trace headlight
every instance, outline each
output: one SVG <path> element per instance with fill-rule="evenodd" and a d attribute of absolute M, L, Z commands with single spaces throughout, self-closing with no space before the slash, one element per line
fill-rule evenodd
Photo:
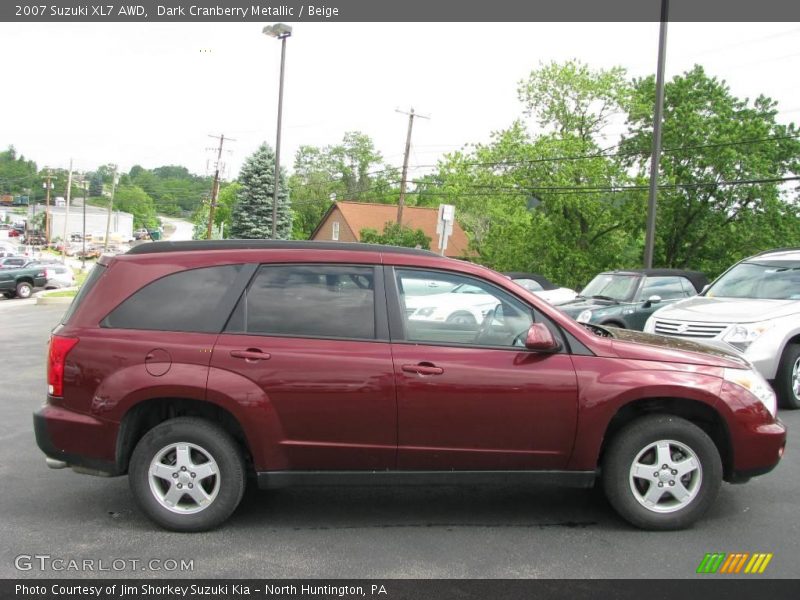
<path fill-rule="evenodd" d="M 734 347 L 743 352 L 757 339 L 765 332 L 774 326 L 774 321 L 766 321 L 757 323 L 734 325 L 721 339 Z"/>
<path fill-rule="evenodd" d="M 745 389 L 761 401 L 774 418 L 777 411 L 776 395 L 766 380 L 757 372 L 752 370 L 734 369 L 725 368 L 724 371 L 724 379 Z"/>
<path fill-rule="evenodd" d="M 583 311 L 578 315 L 576 319 L 578 322 L 587 323 L 591 320 L 592 315 L 592 311 L 588 309 Z"/>

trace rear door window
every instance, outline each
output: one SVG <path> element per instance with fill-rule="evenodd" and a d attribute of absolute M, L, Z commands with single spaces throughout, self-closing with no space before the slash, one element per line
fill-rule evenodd
<path fill-rule="evenodd" d="M 376 338 L 375 283 L 374 267 L 334 265 L 264 265 L 260 269 L 248 289 L 240 300 L 225 331 L 231 333 L 301 337 L 372 340 Z"/>

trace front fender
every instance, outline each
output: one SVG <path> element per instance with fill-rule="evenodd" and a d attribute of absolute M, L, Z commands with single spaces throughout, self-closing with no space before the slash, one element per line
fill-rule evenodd
<path fill-rule="evenodd" d="M 579 411 L 575 443 L 568 469 L 585 470 L 596 470 L 605 434 L 612 419 L 623 407 L 641 400 L 660 398 L 675 398 L 699 402 L 713 409 L 718 404 L 722 383 L 719 368 L 696 365 L 629 360 L 590 356 L 573 356 L 579 387 Z"/>

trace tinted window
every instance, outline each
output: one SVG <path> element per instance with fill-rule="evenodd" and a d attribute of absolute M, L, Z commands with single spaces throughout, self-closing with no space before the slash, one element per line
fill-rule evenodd
<path fill-rule="evenodd" d="M 102 326 L 116 328 L 195 332 L 217 332 L 227 315 L 220 315 L 217 309 L 242 268 L 242 265 L 228 265 L 188 270 L 166 276 L 147 285 L 126 300 L 106 317 Z"/>
<path fill-rule="evenodd" d="M 87 295 L 88 295 L 97 282 L 106 271 L 106 267 L 96 263 L 89 273 L 86 279 L 68 308 L 62 319 L 62 324 L 67 324 L 69 320 Z"/>
<path fill-rule="evenodd" d="M 279 335 L 305 337 L 375 339 L 374 271 L 373 267 L 313 265 L 268 265 L 261 268 L 237 306 L 225 331 L 262 335 Z"/>
<path fill-rule="evenodd" d="M 641 300 L 646 300 L 654 295 L 658 296 L 663 300 L 680 298 L 684 298 L 688 296 L 685 290 L 685 285 L 691 287 L 691 283 L 680 277 L 648 277 L 639 295 Z"/>
<path fill-rule="evenodd" d="M 397 283 L 405 319 L 406 337 L 407 341 L 484 346 L 524 346 L 524 337 L 534 319 L 532 309 L 510 295 L 486 282 L 459 275 L 412 270 L 397 270 Z M 438 294 L 419 294 L 421 281 L 437 283 L 437 287 L 451 290 Z"/>

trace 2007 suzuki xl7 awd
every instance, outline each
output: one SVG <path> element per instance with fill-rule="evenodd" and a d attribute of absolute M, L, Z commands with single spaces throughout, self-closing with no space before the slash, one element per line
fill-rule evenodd
<path fill-rule="evenodd" d="M 128 477 L 137 504 L 157 523 L 173 530 L 198 531 L 219 525 L 238 507 L 248 475 L 267 488 L 298 484 L 423 484 L 506 481 L 552 481 L 590 487 L 598 476 L 613 507 L 633 525 L 651 529 L 678 529 L 693 523 L 713 501 L 723 480 L 735 482 L 770 471 L 781 458 L 786 436 L 769 384 L 741 357 L 681 340 L 578 324 L 506 277 L 485 268 L 422 251 L 361 244 L 232 240 L 213 242 L 159 242 L 136 247 L 125 255 L 101 259 L 53 334 L 50 342 L 47 403 L 34 416 L 36 438 L 51 467 Z M 441 290 L 464 284 L 476 288 L 467 313 L 481 318 L 455 318 L 441 307 Z"/>

